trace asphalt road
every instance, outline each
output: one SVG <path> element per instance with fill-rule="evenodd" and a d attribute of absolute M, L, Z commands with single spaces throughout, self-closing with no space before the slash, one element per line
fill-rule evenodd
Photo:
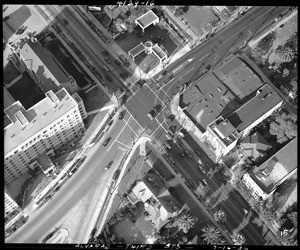
<path fill-rule="evenodd" d="M 56 227 L 60 226 L 68 229 L 69 233 L 68 243 L 80 243 L 87 242 L 90 233 L 99 214 L 99 202 L 107 191 L 112 181 L 113 172 L 118 168 L 123 157 L 131 148 L 133 141 L 137 140 L 139 134 L 133 133 L 138 130 L 138 124 L 136 124 L 129 113 L 125 113 L 123 120 L 116 120 L 109 131 L 93 148 L 88 154 L 88 158 L 79 169 L 61 188 L 48 203 L 44 205 L 30 216 L 28 222 L 12 235 L 6 239 L 6 243 L 40 243 L 43 238 Z M 112 159 L 114 163 L 111 168 L 107 171 L 103 169 Z M 110 136 L 112 138 L 106 147 L 102 146 L 103 141 Z"/>

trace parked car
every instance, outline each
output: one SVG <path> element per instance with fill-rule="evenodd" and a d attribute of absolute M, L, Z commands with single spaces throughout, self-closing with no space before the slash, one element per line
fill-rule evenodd
<path fill-rule="evenodd" d="M 206 187 L 207 183 L 206 179 L 202 179 L 202 181 Z"/>
<path fill-rule="evenodd" d="M 104 141 L 103 146 L 107 146 L 107 145 L 111 139 L 111 137 L 109 137 Z"/>
<path fill-rule="evenodd" d="M 279 16 L 278 14 L 278 18 L 277 16 L 274 21 L 276 22 L 282 19 L 283 15 L 281 13 Z"/>
<path fill-rule="evenodd" d="M 281 24 L 278 29 L 279 30 L 281 30 L 284 26 L 284 24 Z"/>
<path fill-rule="evenodd" d="M 122 120 L 124 116 L 124 112 L 122 110 L 119 114 L 119 119 Z"/>
<path fill-rule="evenodd" d="M 202 173 L 205 174 L 206 174 L 206 170 L 202 167 L 204 166 L 199 165 L 199 167 Z"/>
<path fill-rule="evenodd" d="M 118 168 L 114 173 L 112 179 L 114 181 L 116 181 L 120 173 L 120 171 Z"/>
<path fill-rule="evenodd" d="M 164 144 L 168 149 L 171 149 L 172 147 L 169 142 L 166 141 Z"/>
<path fill-rule="evenodd" d="M 198 181 L 198 185 L 202 188 L 205 188 L 205 183 L 202 182 L 204 181 Z"/>
<path fill-rule="evenodd" d="M 195 189 L 193 182 L 189 179 L 186 181 L 187 186 L 191 189 Z"/>
<path fill-rule="evenodd" d="M 113 162 L 114 161 L 110 161 L 106 166 L 104 169 L 107 170 L 112 166 Z"/>

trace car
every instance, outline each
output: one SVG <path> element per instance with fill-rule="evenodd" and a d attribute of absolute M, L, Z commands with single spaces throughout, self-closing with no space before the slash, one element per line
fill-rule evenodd
<path fill-rule="evenodd" d="M 204 166 L 199 165 L 199 167 L 202 173 L 205 174 L 206 174 L 206 170 L 202 167 Z"/>
<path fill-rule="evenodd" d="M 119 114 L 119 119 L 122 120 L 124 116 L 124 112 L 122 110 Z"/>
<path fill-rule="evenodd" d="M 202 154 L 199 150 L 195 150 L 196 155 L 200 157 Z"/>
<path fill-rule="evenodd" d="M 171 149 L 172 147 L 169 142 L 166 141 L 164 144 L 168 149 Z"/>
<path fill-rule="evenodd" d="M 191 189 L 195 189 L 194 186 L 193 182 L 189 179 L 187 179 L 186 182 L 187 186 Z"/>
<path fill-rule="evenodd" d="M 102 53 L 106 56 L 108 56 L 108 52 L 106 50 L 102 50 Z"/>
<path fill-rule="evenodd" d="M 110 127 L 112 125 L 114 121 L 112 119 L 108 124 Z"/>
<path fill-rule="evenodd" d="M 112 166 L 113 162 L 114 161 L 110 161 L 106 166 L 104 169 L 107 170 Z"/>
<path fill-rule="evenodd" d="M 201 188 L 205 188 L 206 185 L 205 184 L 203 181 L 204 180 L 200 180 L 199 182 L 198 180 L 198 184 Z"/>
<path fill-rule="evenodd" d="M 112 179 L 114 181 L 116 181 L 120 173 L 120 171 L 118 168 L 114 173 Z"/>
<path fill-rule="evenodd" d="M 109 64 L 111 64 L 111 62 L 108 57 L 105 57 L 105 61 Z"/>
<path fill-rule="evenodd" d="M 115 60 L 115 64 L 118 66 L 121 66 L 121 63 L 117 60 Z"/>
<path fill-rule="evenodd" d="M 206 179 L 202 179 L 202 181 L 206 187 L 207 183 Z"/>
<path fill-rule="evenodd" d="M 107 145 L 111 139 L 111 137 L 109 137 L 104 141 L 103 146 L 107 146 Z"/>
<path fill-rule="evenodd" d="M 191 152 L 187 151 L 186 152 L 188 156 L 188 157 L 192 158 L 192 156 Z"/>
<path fill-rule="evenodd" d="M 279 30 L 281 30 L 284 26 L 284 24 L 281 24 L 278 29 Z"/>
<path fill-rule="evenodd" d="M 274 21 L 276 22 L 280 20 L 282 20 L 280 19 L 284 16 L 282 14 L 278 15 L 277 19 L 276 17 Z"/>

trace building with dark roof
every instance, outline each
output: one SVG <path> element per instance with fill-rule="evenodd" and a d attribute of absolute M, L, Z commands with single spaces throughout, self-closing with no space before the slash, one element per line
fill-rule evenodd
<path fill-rule="evenodd" d="M 233 125 L 238 133 L 243 137 L 249 134 L 250 130 L 266 118 L 282 105 L 283 101 L 281 97 L 277 93 L 276 91 L 271 88 L 267 83 L 259 89 L 254 97 L 244 104 L 233 113 L 227 117 L 228 121 Z"/>
<path fill-rule="evenodd" d="M 276 153 L 267 160 L 253 170 L 243 176 L 243 181 L 247 187 L 249 187 L 252 191 L 252 195 L 257 199 L 260 197 L 265 200 L 274 192 L 279 185 L 296 173 L 297 169 L 297 137 L 296 137 Z"/>
<path fill-rule="evenodd" d="M 180 96 L 180 106 L 189 117 L 191 117 L 194 122 L 199 128 L 203 132 L 205 132 L 207 126 L 219 116 L 223 113 L 229 113 L 237 108 L 237 104 L 234 96 L 225 85 L 224 85 L 212 74 L 210 74 L 203 79 L 196 82 Z"/>
<path fill-rule="evenodd" d="M 42 46 L 39 42 L 35 42 L 28 40 L 23 46 L 20 51 L 20 58 L 23 60 L 31 74 L 32 77 L 38 82 L 40 87 L 43 91 L 45 93 L 51 90 L 55 92 L 64 87 L 71 95 L 79 90 L 76 82 L 72 76 L 68 74 L 64 68 L 56 59 L 51 52 Z"/>
<path fill-rule="evenodd" d="M 235 56 L 226 63 L 219 68 L 214 73 L 219 80 L 223 83 L 241 100 L 255 91 L 259 88 L 264 84 L 262 80 L 256 72 L 252 69 L 242 60 L 237 56 Z"/>
<path fill-rule="evenodd" d="M 257 162 L 261 161 L 261 159 L 265 157 L 267 153 L 268 152 L 266 151 L 272 147 L 267 141 L 259 132 L 255 132 L 255 133 L 243 139 L 240 144 L 242 150 L 246 156 L 252 159 L 257 163 Z"/>

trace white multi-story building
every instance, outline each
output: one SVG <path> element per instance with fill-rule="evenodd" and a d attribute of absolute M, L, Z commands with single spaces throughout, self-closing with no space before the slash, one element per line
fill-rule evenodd
<path fill-rule="evenodd" d="M 46 154 L 51 158 L 54 154 L 54 150 L 59 148 L 64 144 L 71 140 L 77 135 L 79 135 L 85 130 L 82 116 L 77 101 L 63 88 L 54 94 L 52 90 L 46 93 L 46 98 L 45 98 L 27 110 L 22 105 L 19 101 L 14 103 L 4 110 L 5 114 L 4 121 L 5 128 L 4 133 L 5 184 L 8 185 L 31 168 L 33 169 L 36 167 L 35 160 L 41 155 Z"/>

